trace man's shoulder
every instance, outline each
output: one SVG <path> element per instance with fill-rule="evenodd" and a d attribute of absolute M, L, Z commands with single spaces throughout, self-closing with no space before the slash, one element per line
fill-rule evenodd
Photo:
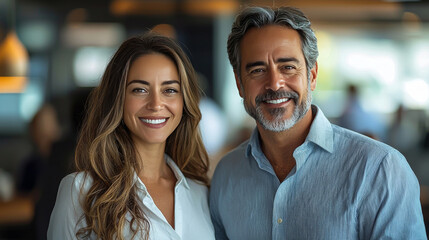
<path fill-rule="evenodd" d="M 239 145 L 228 152 L 222 157 L 219 163 L 220 164 L 224 165 L 228 165 L 230 167 L 235 164 L 238 164 L 246 158 L 246 153 L 248 146 L 249 140 L 246 140 Z"/>
<path fill-rule="evenodd" d="M 391 156 L 400 159 L 404 159 L 404 157 L 399 151 L 392 147 L 380 141 L 366 135 L 332 124 L 334 135 L 334 147 L 337 153 L 341 153 L 343 151 L 349 151 L 357 152 L 362 155 L 369 156 L 378 156 L 382 157 Z"/>
<path fill-rule="evenodd" d="M 224 155 L 220 160 L 216 167 L 213 178 L 223 178 L 227 175 L 229 175 L 232 173 L 236 172 L 238 168 L 242 168 L 245 163 L 247 158 L 246 153 L 248 145 L 249 140 L 247 140 L 242 143 Z"/>

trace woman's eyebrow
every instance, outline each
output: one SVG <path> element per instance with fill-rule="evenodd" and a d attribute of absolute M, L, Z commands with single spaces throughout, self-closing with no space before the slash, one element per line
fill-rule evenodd
<path fill-rule="evenodd" d="M 127 86 L 131 84 L 136 83 L 147 85 L 150 85 L 149 82 L 148 82 L 144 80 L 133 80 L 129 82 L 128 81 Z"/>
<path fill-rule="evenodd" d="M 161 84 L 163 85 L 178 84 L 180 85 L 180 81 L 176 80 L 169 80 L 165 81 Z"/>
<path fill-rule="evenodd" d="M 150 86 L 150 83 L 148 81 L 142 80 L 131 80 L 131 81 L 127 83 L 127 87 L 128 86 L 134 83 L 147 85 Z M 180 81 L 176 80 L 167 80 L 161 83 L 163 84 L 160 85 L 167 85 L 176 84 L 180 85 Z"/>

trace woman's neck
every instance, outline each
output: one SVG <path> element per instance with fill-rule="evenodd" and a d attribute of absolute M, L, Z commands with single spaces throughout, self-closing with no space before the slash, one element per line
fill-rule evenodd
<path fill-rule="evenodd" d="M 153 201 L 158 208 L 172 227 L 175 228 L 174 209 L 174 200 L 175 202 L 174 191 L 175 185 L 177 180 L 174 173 L 167 163 L 164 156 L 165 148 L 165 144 L 161 145 L 154 145 L 137 148 L 138 155 L 140 158 L 142 168 L 138 174 L 139 178 L 143 182 Z"/>
<path fill-rule="evenodd" d="M 165 144 L 157 144 L 155 145 L 148 145 L 137 147 L 137 155 L 140 161 L 140 165 L 142 168 L 138 174 L 141 180 L 149 181 L 154 182 L 158 181 L 161 179 L 170 179 L 173 173 L 165 160 Z"/>

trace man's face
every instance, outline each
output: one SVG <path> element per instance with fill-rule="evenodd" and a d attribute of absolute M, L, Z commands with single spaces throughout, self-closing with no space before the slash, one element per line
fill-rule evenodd
<path fill-rule="evenodd" d="M 245 35 L 241 41 L 240 46 L 241 61 L 240 66 L 241 84 L 236 73 L 237 85 L 246 110 L 257 122 L 257 124 L 270 131 L 278 132 L 286 130 L 294 126 L 308 111 L 311 105 L 311 90 L 314 90 L 316 85 L 317 65 L 310 71 L 310 78 L 308 80 L 305 59 L 301 49 L 301 40 L 298 32 L 292 29 L 283 26 L 275 25 L 268 25 L 261 28 L 252 28 Z"/>

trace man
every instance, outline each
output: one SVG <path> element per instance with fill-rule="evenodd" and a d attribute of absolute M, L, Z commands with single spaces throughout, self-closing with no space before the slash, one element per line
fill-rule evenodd
<path fill-rule="evenodd" d="M 426 239 L 421 207 L 419 199 L 419 183 L 404 157 L 396 150 L 384 144 L 343 128 L 330 124 L 319 108 L 311 104 L 318 71 L 317 58 L 318 54 L 317 41 L 308 19 L 299 10 L 291 8 L 276 9 L 254 7 L 245 9 L 237 16 L 228 39 L 228 53 L 234 72 L 238 89 L 246 110 L 256 121 L 257 126 L 250 139 L 225 156 L 218 165 L 211 183 L 210 206 L 217 239 Z"/>

